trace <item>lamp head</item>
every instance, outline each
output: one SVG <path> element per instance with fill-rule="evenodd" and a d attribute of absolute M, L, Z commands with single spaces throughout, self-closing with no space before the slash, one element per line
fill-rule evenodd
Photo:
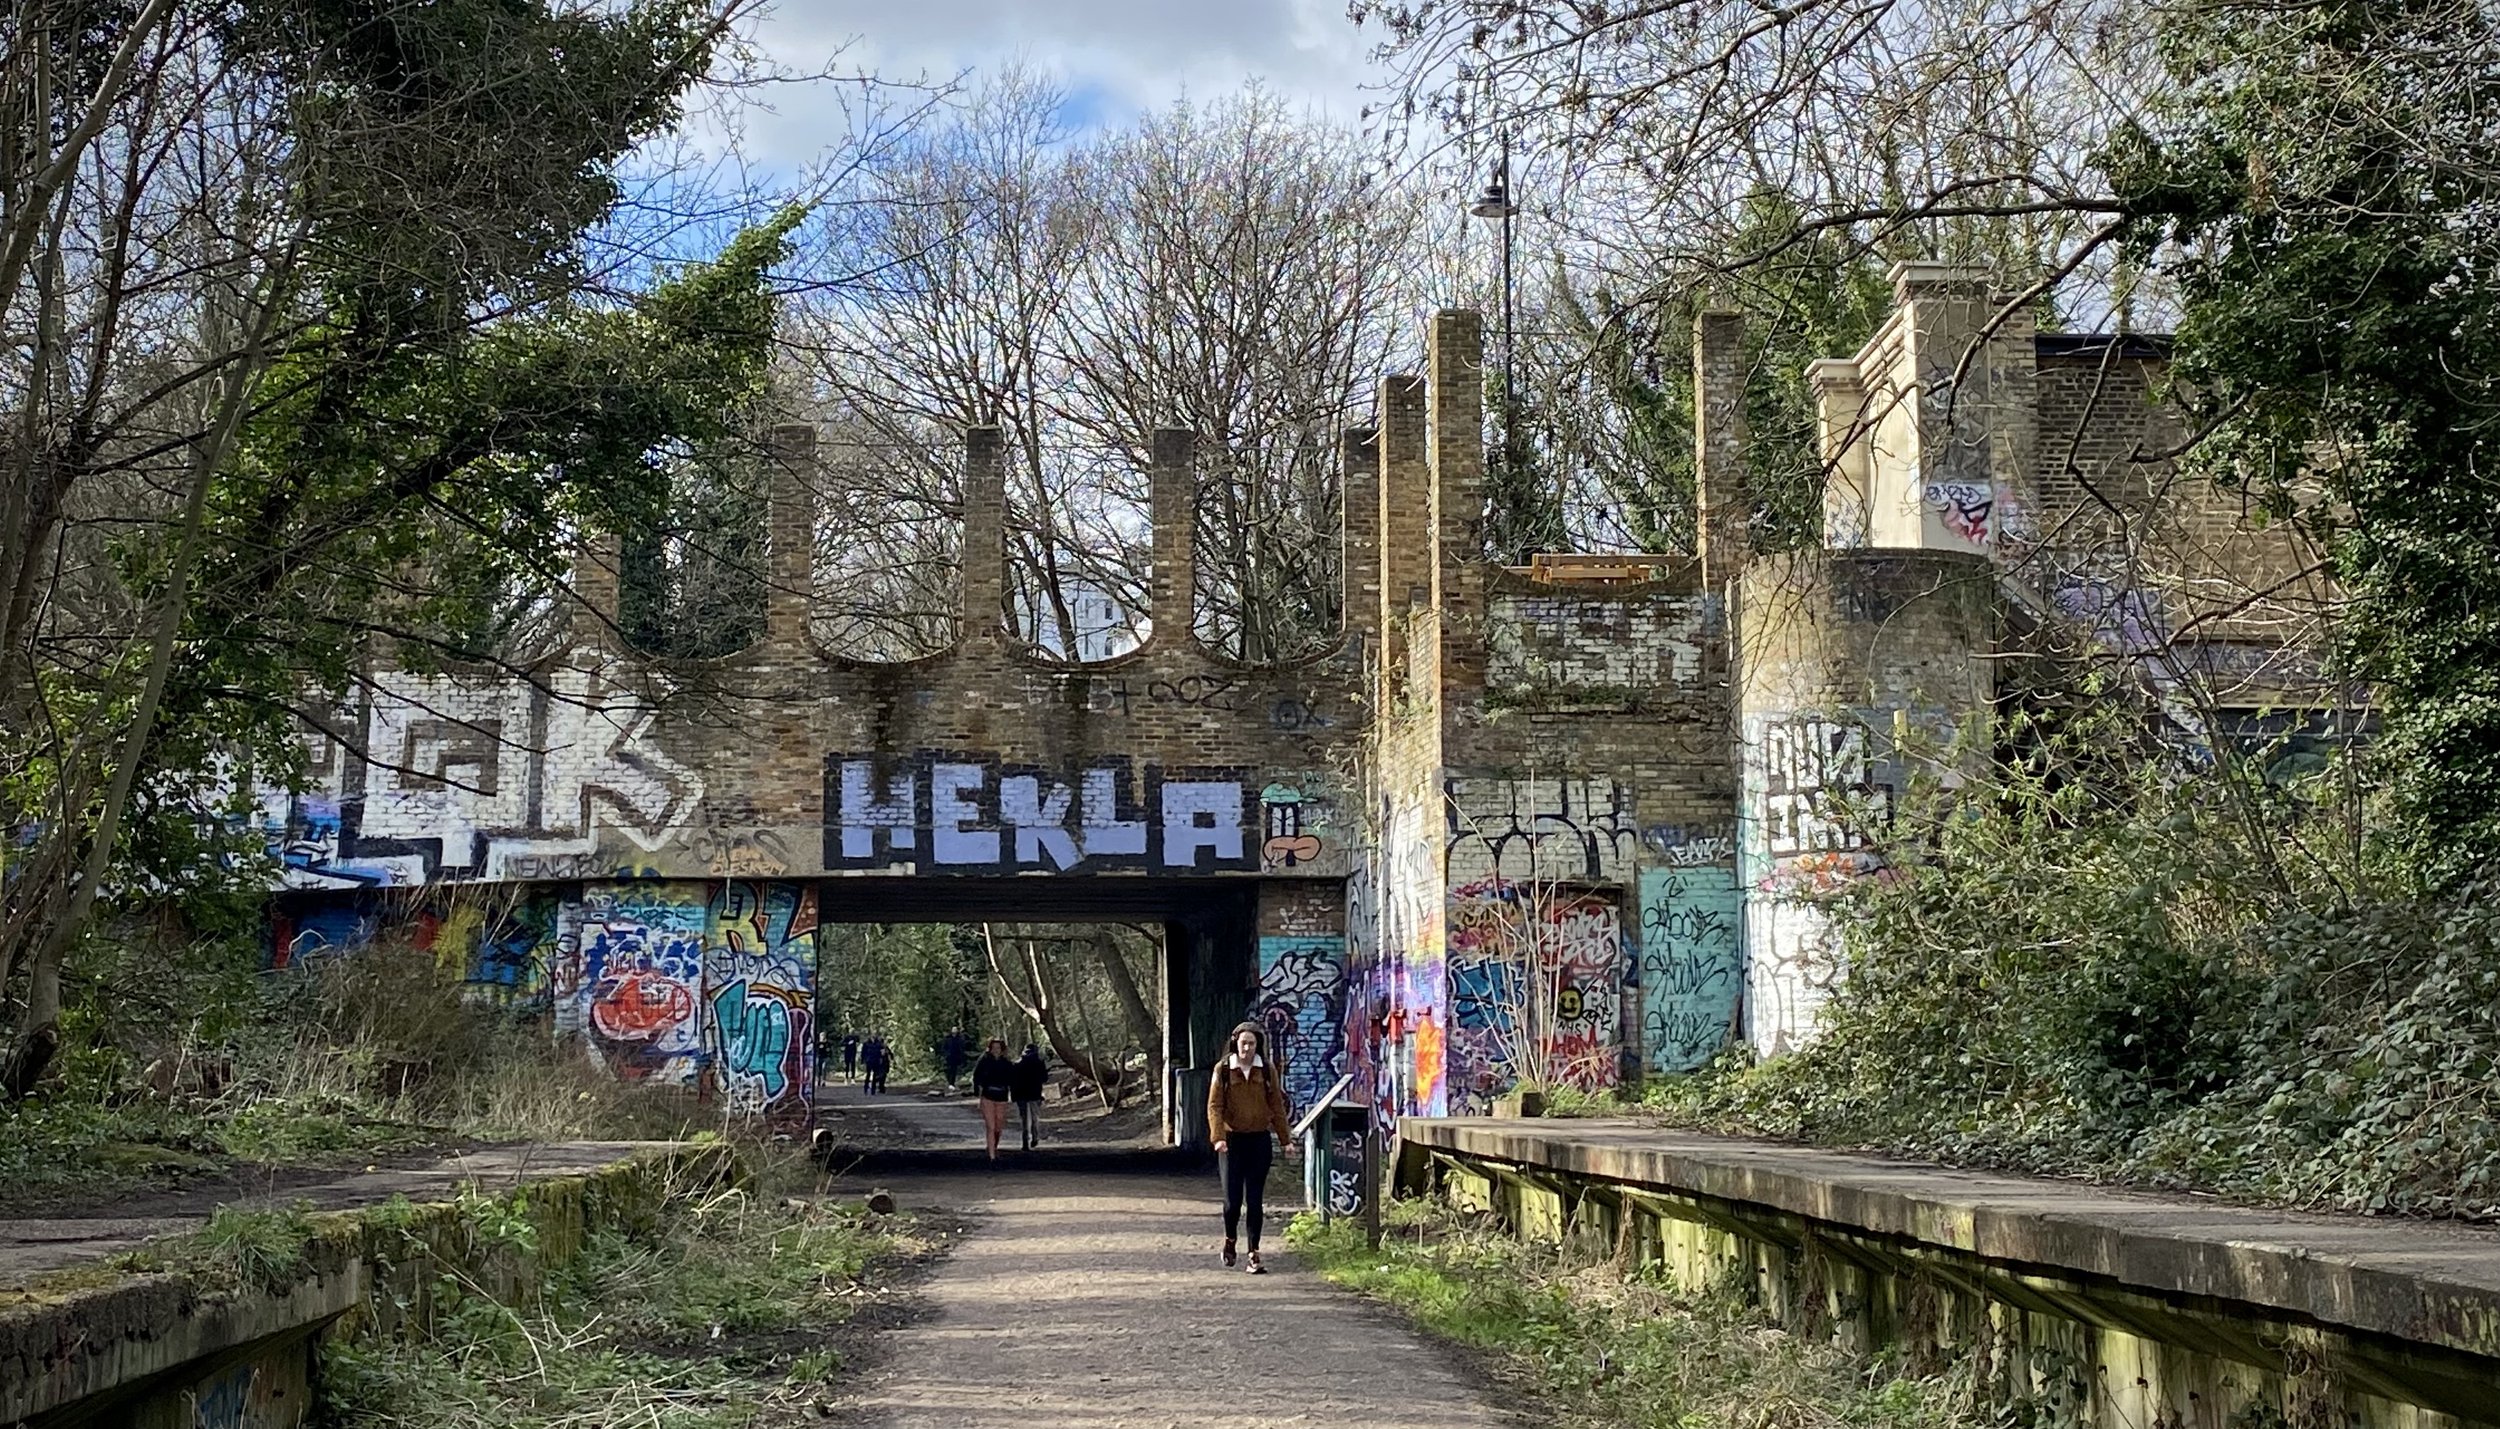
<path fill-rule="evenodd" d="M 1469 203 L 1467 210 L 1472 217 L 1491 220 L 1511 217 L 1518 211 L 1508 196 L 1506 177 L 1497 170 L 1483 191 Z"/>

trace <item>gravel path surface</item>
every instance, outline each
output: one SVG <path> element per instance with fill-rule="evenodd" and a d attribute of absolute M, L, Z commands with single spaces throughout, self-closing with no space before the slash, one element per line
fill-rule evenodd
<path fill-rule="evenodd" d="M 973 1223 L 959 1248 L 920 1288 L 928 1314 L 884 1337 L 877 1369 L 839 1418 L 883 1429 L 1271 1429 L 1323 1425 L 1332 1429 L 1472 1429 L 1516 1423 L 1492 1409 L 1450 1349 L 1428 1342 L 1384 1312 L 1326 1284 L 1280 1249 L 1285 1215 L 1270 1211 L 1269 1276 L 1223 1270 L 1215 1253 L 1221 1233 L 1213 1178 L 1022 1172 L 1010 1169 L 884 1183 L 907 1206 L 941 1206 L 969 1213 Z M 907 1108 L 876 1108 L 949 1141 L 977 1122 L 962 1106 L 915 1101 Z"/>

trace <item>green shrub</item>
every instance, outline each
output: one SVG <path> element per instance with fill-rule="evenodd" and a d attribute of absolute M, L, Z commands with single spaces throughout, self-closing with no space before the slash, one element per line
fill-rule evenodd
<path fill-rule="evenodd" d="M 2429 891 L 2371 863 L 2356 755 L 2304 773 L 2227 752 L 2202 768 L 2148 759 L 2120 769 L 2080 748 L 2110 738 L 2104 720 L 2046 729 L 2017 719 L 2010 733 L 2022 749 L 1991 798 L 1903 818 L 1885 879 L 1865 881 L 1833 906 L 1844 929 L 1848 975 L 1825 1012 L 1821 1038 L 1803 1052 L 1755 1066 L 1740 1053 L 1649 1090 L 1648 1106 L 1673 1121 L 2045 1172 L 2120 1177 L 2329 1207 L 2488 1216 L 2500 1205 L 2500 907 L 2481 883 Z"/>

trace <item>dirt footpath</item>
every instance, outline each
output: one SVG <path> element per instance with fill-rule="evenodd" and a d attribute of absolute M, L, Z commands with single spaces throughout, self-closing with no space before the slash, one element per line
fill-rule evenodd
<path fill-rule="evenodd" d="M 1270 1429 L 1280 1426 L 1379 1429 L 1474 1429 L 1515 1423 L 1494 1411 L 1451 1351 L 1425 1340 L 1384 1312 L 1324 1283 L 1280 1247 L 1291 1205 L 1270 1210 L 1266 1277 L 1221 1268 L 1219 1202 L 1213 1177 L 1022 1171 L 1004 1167 L 884 1182 L 908 1206 L 941 1206 L 967 1213 L 972 1222 L 959 1247 L 919 1288 L 927 1313 L 881 1338 L 877 1366 L 838 1419 L 879 1429 Z M 926 1135 L 953 1141 L 978 1121 L 957 1106 L 916 1102 L 890 1113 Z"/>

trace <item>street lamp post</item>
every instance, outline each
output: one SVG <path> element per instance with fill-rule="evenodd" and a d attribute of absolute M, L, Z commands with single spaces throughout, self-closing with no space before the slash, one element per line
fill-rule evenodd
<path fill-rule="evenodd" d="M 1502 458 L 1506 477 L 1517 460 L 1516 429 L 1514 284 L 1512 275 L 1514 218 L 1518 210 L 1510 192 L 1510 134 L 1503 132 L 1498 159 L 1485 189 L 1469 203 L 1467 212 L 1475 218 L 1499 221 L 1501 246 L 1500 279 L 1502 306 Z"/>

